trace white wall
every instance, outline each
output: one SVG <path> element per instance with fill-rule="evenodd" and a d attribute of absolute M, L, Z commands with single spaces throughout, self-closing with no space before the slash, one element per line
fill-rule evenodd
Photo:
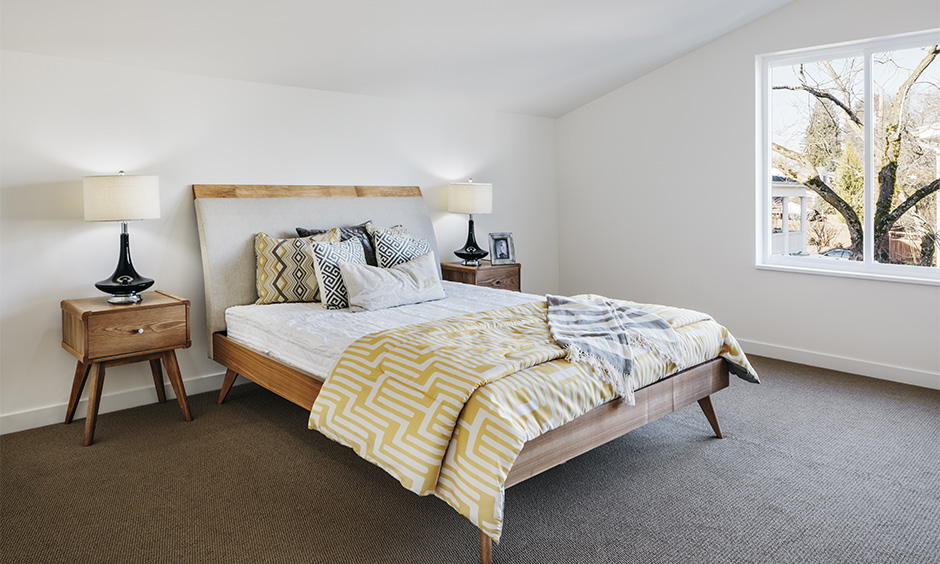
<path fill-rule="evenodd" d="M 940 387 L 940 289 L 936 287 L 755 270 L 755 55 L 771 52 L 922 30 L 940 25 L 940 4 L 935 0 L 883 1 L 799 0 L 771 14 L 558 119 L 558 178 L 561 210 L 560 289 L 563 294 L 591 291 L 641 301 L 667 303 L 710 312 L 739 338 L 747 351 L 935 388 Z"/>
<path fill-rule="evenodd" d="M 112 174 L 123 168 L 129 173 L 160 176 L 162 219 L 131 223 L 132 254 L 138 271 L 157 280 L 155 287 L 191 299 L 193 347 L 178 354 L 189 393 L 219 387 L 221 367 L 206 358 L 203 281 L 191 190 L 192 183 L 419 185 L 426 195 L 444 260 L 457 260 L 450 251 L 463 246 L 468 218 L 446 213 L 446 183 L 469 177 L 494 184 L 494 214 L 476 217 L 477 239 L 485 245 L 490 231 L 513 231 L 518 260 L 523 263 L 523 290 L 538 293 L 557 291 L 557 194 L 555 186 L 555 120 L 209 78 L 6 51 L 2 52 L 0 165 L 0 432 L 62 421 L 75 362 L 61 347 L 60 300 L 98 295 L 92 283 L 110 275 L 117 260 L 119 226 L 111 223 L 85 223 L 82 218 L 81 177 L 92 174 Z M 108 370 L 101 412 L 156 401 L 146 362 Z"/>

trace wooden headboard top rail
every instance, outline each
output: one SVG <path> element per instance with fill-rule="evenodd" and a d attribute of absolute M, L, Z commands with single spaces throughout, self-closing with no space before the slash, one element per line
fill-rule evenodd
<path fill-rule="evenodd" d="M 254 198 L 307 197 L 311 198 L 324 197 L 421 197 L 420 187 L 414 186 L 330 186 L 308 185 L 229 185 L 213 184 L 211 185 L 193 185 L 193 191 L 195 199 L 204 198 Z"/>

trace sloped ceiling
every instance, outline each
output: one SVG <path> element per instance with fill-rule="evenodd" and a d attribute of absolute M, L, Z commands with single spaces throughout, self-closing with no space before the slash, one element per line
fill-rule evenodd
<path fill-rule="evenodd" d="M 0 19 L 0 47 L 9 50 L 93 60 L 217 77 L 390 98 L 451 102 L 485 109 L 548 117 L 558 117 L 626 83 L 788 3 L 793 0 L 200 0 L 2 0 Z"/>

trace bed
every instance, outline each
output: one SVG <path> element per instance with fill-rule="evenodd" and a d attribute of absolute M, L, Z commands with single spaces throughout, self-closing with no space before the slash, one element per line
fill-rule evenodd
<path fill-rule="evenodd" d="M 323 386 L 323 377 L 279 359 L 263 348 L 247 346 L 227 333 L 226 310 L 255 302 L 255 254 L 252 240 L 255 233 L 263 232 L 282 237 L 292 236 L 296 226 L 329 226 L 352 225 L 368 219 L 383 225 L 405 224 L 415 237 L 426 239 L 438 257 L 434 233 L 426 205 L 418 187 L 384 186 L 272 186 L 250 185 L 193 185 L 202 256 L 206 298 L 209 357 L 227 369 L 217 403 L 222 404 L 238 374 L 309 411 Z M 709 396 L 729 385 L 729 371 L 735 367 L 724 358 L 712 358 L 635 391 L 635 406 L 618 399 L 604 403 L 567 423 L 525 442 L 508 472 L 503 487 L 508 488 L 687 405 L 697 401 L 717 438 L 723 436 Z M 480 529 L 481 563 L 491 562 L 492 538 Z"/>

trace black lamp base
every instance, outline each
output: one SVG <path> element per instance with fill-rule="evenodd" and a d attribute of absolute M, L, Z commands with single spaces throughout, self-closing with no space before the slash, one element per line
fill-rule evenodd
<path fill-rule="evenodd" d="M 464 247 L 455 251 L 454 254 L 463 260 L 462 264 L 468 266 L 479 266 L 480 260 L 487 256 L 489 253 L 480 249 L 476 242 L 474 230 L 474 222 L 471 214 L 469 221 L 469 226 L 468 237 Z"/>
<path fill-rule="evenodd" d="M 118 305 L 129 305 L 137 303 L 142 300 L 139 294 L 154 284 L 154 280 L 142 276 L 137 273 L 131 261 L 129 246 L 129 235 L 126 230 L 125 223 L 121 234 L 121 243 L 119 259 L 116 269 L 110 278 L 98 282 L 94 285 L 98 290 L 113 295 L 107 302 Z"/>

